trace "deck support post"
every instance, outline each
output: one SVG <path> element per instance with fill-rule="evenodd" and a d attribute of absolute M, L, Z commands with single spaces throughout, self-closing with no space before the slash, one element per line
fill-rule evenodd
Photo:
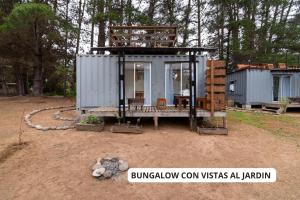
<path fill-rule="evenodd" d="M 154 129 L 157 130 L 158 128 L 158 116 L 154 116 L 153 118 L 154 122 Z"/>
<path fill-rule="evenodd" d="M 123 122 L 124 123 L 126 122 L 125 99 L 125 53 L 124 49 L 123 49 L 118 52 L 118 63 L 119 81 L 119 103 L 118 112 L 119 116 Z"/>
<path fill-rule="evenodd" d="M 197 119 L 196 102 L 197 95 L 196 92 L 196 76 L 197 78 L 196 69 L 196 53 L 194 50 L 193 52 L 189 51 L 189 89 L 190 93 L 189 102 L 189 112 L 190 124 L 190 128 L 193 132 L 194 131 L 197 129 Z"/>

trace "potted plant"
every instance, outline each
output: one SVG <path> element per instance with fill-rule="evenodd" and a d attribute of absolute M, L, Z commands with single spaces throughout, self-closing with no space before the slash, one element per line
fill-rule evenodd
<path fill-rule="evenodd" d="M 76 129 L 80 131 L 94 131 L 99 132 L 103 130 L 104 128 L 104 121 L 102 117 L 97 116 L 93 115 L 89 115 L 89 116 L 82 120 L 78 123 L 76 125 Z"/>

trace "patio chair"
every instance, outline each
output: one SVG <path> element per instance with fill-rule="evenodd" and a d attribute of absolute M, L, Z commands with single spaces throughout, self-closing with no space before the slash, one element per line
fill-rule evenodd
<path fill-rule="evenodd" d="M 166 98 L 157 98 L 156 108 L 159 110 L 165 110 L 167 107 L 167 102 Z"/>
<path fill-rule="evenodd" d="M 134 107 L 136 111 L 140 107 L 142 111 L 143 109 L 143 107 L 145 99 L 143 98 L 128 98 L 128 110 L 131 110 L 131 107 Z"/>

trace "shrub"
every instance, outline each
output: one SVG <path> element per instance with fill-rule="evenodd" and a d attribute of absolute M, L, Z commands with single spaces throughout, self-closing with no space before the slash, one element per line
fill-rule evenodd
<path fill-rule="evenodd" d="M 288 98 L 281 98 L 280 103 L 280 108 L 284 111 L 282 112 L 286 112 L 287 105 L 290 103 Z"/>
<path fill-rule="evenodd" d="M 80 122 L 82 124 L 101 124 L 103 122 L 103 118 L 102 118 L 98 116 L 93 115 L 89 115 L 88 117 Z"/>

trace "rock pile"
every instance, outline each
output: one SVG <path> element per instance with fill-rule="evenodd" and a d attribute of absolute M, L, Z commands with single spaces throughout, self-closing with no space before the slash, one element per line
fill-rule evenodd
<path fill-rule="evenodd" d="M 117 157 L 106 157 L 104 158 L 100 158 L 98 159 L 96 164 L 92 167 L 92 176 L 93 176 L 101 180 L 106 178 L 107 179 L 118 175 L 122 172 L 126 171 L 128 168 L 128 162 L 120 159 Z"/>

